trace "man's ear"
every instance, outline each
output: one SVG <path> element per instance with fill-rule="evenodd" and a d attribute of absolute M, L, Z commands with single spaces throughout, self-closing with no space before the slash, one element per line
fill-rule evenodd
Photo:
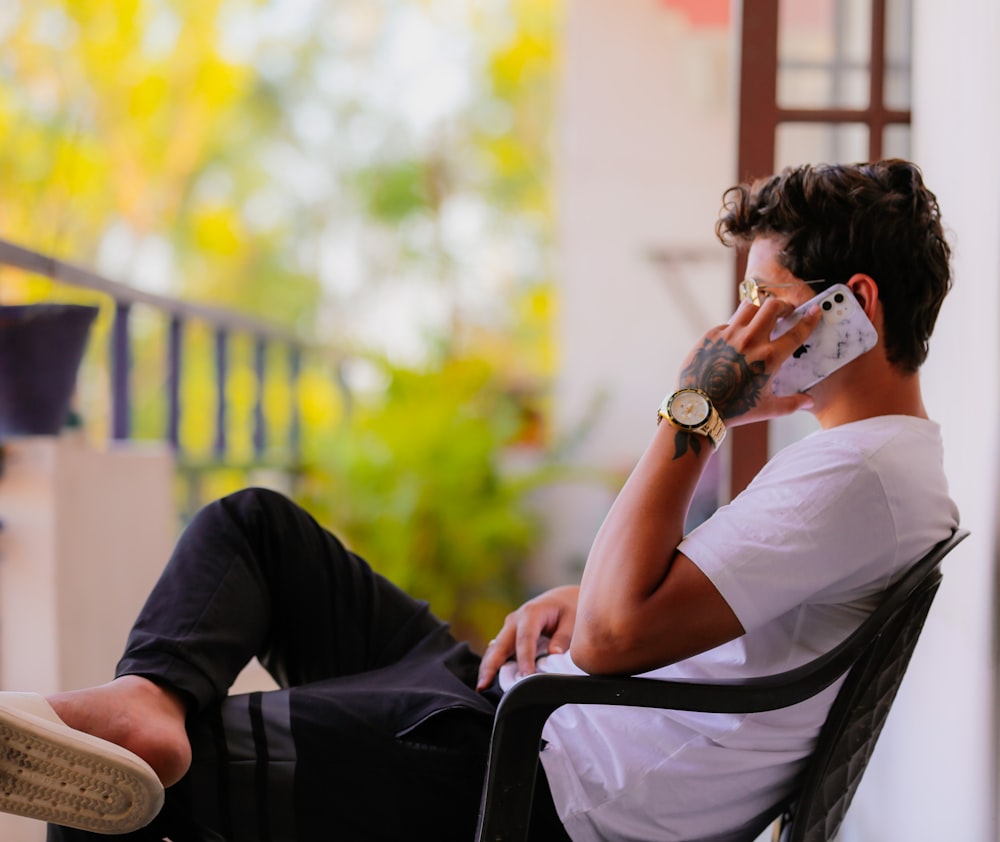
<path fill-rule="evenodd" d="M 846 283 L 862 307 L 870 321 L 875 323 L 879 302 L 879 292 L 878 287 L 874 280 L 866 274 L 859 273 L 852 276 Z"/>

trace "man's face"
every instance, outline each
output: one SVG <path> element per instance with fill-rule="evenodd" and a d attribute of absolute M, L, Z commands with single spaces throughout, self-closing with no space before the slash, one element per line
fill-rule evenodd
<path fill-rule="evenodd" d="M 794 307 L 806 302 L 815 295 L 816 291 L 806 282 L 797 278 L 787 269 L 779 264 L 777 258 L 783 244 L 779 238 L 767 236 L 754 238 L 749 249 L 745 277 L 756 282 L 762 300 L 766 297 L 773 297 L 789 303 Z"/>

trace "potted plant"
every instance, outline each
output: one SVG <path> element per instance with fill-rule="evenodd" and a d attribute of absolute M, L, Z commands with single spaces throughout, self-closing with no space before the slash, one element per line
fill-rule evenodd
<path fill-rule="evenodd" d="M 41 303 L 28 305 L 0 306 L 0 439 L 25 435 L 57 435 L 66 422 L 77 375 L 92 324 L 98 312 L 98 307 L 57 303 Z"/>

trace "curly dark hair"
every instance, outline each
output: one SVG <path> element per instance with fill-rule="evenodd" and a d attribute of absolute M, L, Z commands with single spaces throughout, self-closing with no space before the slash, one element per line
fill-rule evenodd
<path fill-rule="evenodd" d="M 870 163 L 798 166 L 769 177 L 731 187 L 724 193 L 722 214 L 716 225 L 717 236 L 727 245 L 747 246 L 757 236 L 775 236 L 785 241 L 778 261 L 795 276 L 804 280 L 826 279 L 830 284 L 845 281 L 858 272 L 869 275 L 878 286 L 885 317 L 884 343 L 889 361 L 906 371 L 916 371 L 927 357 L 928 343 L 942 302 L 950 288 L 950 250 L 941 223 L 939 206 L 935 195 L 925 187 L 920 169 L 912 163 L 897 158 Z"/>

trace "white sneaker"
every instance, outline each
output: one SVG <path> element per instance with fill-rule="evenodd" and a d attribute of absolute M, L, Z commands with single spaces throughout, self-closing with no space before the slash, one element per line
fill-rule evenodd
<path fill-rule="evenodd" d="M 111 835 L 128 833 L 147 825 L 161 809 L 164 797 L 163 786 L 149 765 L 135 754 L 115 744 L 68 727 L 40 694 L 0 692 L 0 811 L 28 817 L 55 824 Z"/>

